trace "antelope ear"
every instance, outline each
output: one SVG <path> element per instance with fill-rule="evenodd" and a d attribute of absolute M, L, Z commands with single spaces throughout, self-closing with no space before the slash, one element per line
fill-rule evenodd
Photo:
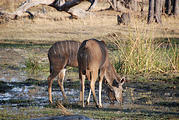
<path fill-rule="evenodd" d="M 126 80 L 125 77 L 122 77 L 120 81 L 120 84 L 123 85 L 124 84 Z"/>
<path fill-rule="evenodd" d="M 112 85 L 113 86 L 118 87 L 119 85 L 118 81 L 115 79 L 114 78 Z"/>

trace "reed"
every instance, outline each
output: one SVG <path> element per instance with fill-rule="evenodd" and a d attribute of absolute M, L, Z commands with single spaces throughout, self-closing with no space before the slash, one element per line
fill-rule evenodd
<path fill-rule="evenodd" d="M 136 27 L 134 31 L 135 32 L 129 32 L 126 36 L 127 40 L 122 40 L 118 37 L 113 38 L 112 42 L 117 46 L 117 54 L 120 59 L 120 61 L 116 61 L 115 64 L 116 67 L 118 72 L 120 72 L 124 74 L 141 74 L 139 73 L 145 74 L 160 73 L 179 72 L 179 50 L 177 46 L 177 44 L 173 44 L 169 38 L 167 42 L 158 42 L 155 39 L 154 33 L 150 32 L 147 28 Z"/>

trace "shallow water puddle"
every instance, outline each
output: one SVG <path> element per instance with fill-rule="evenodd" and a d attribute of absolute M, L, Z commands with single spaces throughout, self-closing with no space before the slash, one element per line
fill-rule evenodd
<path fill-rule="evenodd" d="M 105 91 L 105 85 L 103 85 L 102 98 L 102 102 L 103 106 L 102 110 L 107 111 L 114 111 L 117 113 L 134 114 L 132 113 L 139 114 L 144 114 L 149 116 L 152 115 L 169 115 L 179 116 L 179 92 L 178 79 L 174 82 L 153 81 L 143 82 L 133 82 L 135 81 L 125 83 L 124 85 L 123 100 L 123 104 L 121 105 L 116 102 L 112 105 Z M 23 76 L 17 77 L 12 76 L 10 80 L 8 76 L 8 80 L 6 80 L 6 77 L 0 79 L 0 87 L 3 89 L 0 89 L 0 109 L 14 108 L 25 107 L 38 107 L 45 108 L 49 105 L 48 96 L 48 82 L 46 79 L 40 80 L 40 74 L 37 78 L 32 75 L 30 79 L 26 76 L 21 74 Z M 66 94 L 69 102 L 68 105 L 75 109 L 79 108 L 80 110 L 81 102 L 79 105 L 80 86 L 80 82 L 75 80 L 67 79 L 64 84 Z M 64 100 L 61 92 L 56 80 L 54 80 L 52 90 L 52 96 L 54 102 L 60 101 L 64 102 Z M 93 97 L 91 94 L 90 104 L 87 109 L 95 108 L 96 109 L 93 101 Z M 85 99 L 87 98 L 89 90 L 89 83 L 85 82 L 87 83 L 85 93 Z M 98 97 L 98 83 L 96 86 L 96 93 Z M 29 79 L 22 79 L 26 77 Z M 72 77 L 67 76 L 71 79 Z M 78 78 L 73 78 L 76 79 Z"/>
<path fill-rule="evenodd" d="M 0 92 L 0 96 L 1 106 L 6 105 L 11 106 L 11 102 L 17 102 L 17 105 L 19 101 L 21 104 L 24 99 L 24 102 L 29 101 L 33 101 L 33 104 L 38 104 L 38 106 L 44 106 L 38 103 L 44 103 L 48 104 L 48 96 L 47 85 L 48 87 L 47 81 L 40 81 L 36 80 L 29 82 L 28 79 L 26 81 L 20 82 L 14 82 L 15 78 L 13 81 L 9 82 L 2 82 L 7 86 L 3 89 L 8 89 Z M 123 97 L 123 105 L 128 104 L 149 105 L 159 105 L 163 104 L 160 102 L 166 102 L 164 101 L 173 102 L 179 102 L 178 99 L 178 94 L 179 90 L 178 88 L 174 89 L 172 87 L 168 87 L 166 86 L 162 88 L 162 87 L 157 90 L 156 91 L 156 87 L 151 87 L 149 83 L 149 86 L 145 85 L 143 89 L 140 82 L 138 87 L 137 83 L 126 83 L 126 86 L 124 90 Z M 70 103 L 77 102 L 79 101 L 80 84 L 78 88 L 73 88 L 73 82 L 68 82 L 66 83 L 65 84 L 65 92 L 67 96 Z M 63 97 L 59 87 L 58 86 L 56 81 L 55 80 L 53 85 L 52 92 L 52 96 L 54 101 L 63 100 Z M 112 106 L 103 88 L 102 96 L 104 106 L 109 107 L 107 106 Z M 85 93 L 86 93 L 85 97 L 86 99 L 89 91 L 89 90 L 88 87 Z M 96 93 L 98 97 L 98 87 L 96 87 Z M 93 102 L 93 99 L 91 94 L 91 102 Z M 79 83 L 80 82 L 76 83 L 74 84 L 79 84 Z M 115 104 L 117 104 L 116 101 Z M 10 87 L 9 89 L 7 88 Z M 176 106 L 171 106 L 174 107 Z"/>

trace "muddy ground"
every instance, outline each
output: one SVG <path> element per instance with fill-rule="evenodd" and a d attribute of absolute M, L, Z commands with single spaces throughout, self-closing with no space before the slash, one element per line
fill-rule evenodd
<path fill-rule="evenodd" d="M 104 89 L 102 93 L 103 108 L 97 109 L 94 104 L 92 97 L 91 98 L 91 104 L 85 108 L 81 108 L 81 103 L 79 103 L 79 90 L 80 85 L 77 71 L 69 69 L 65 84 L 65 91 L 68 97 L 69 103 L 65 103 L 56 81 L 54 81 L 53 86 L 53 90 L 52 94 L 54 103 L 51 105 L 48 101 L 47 80 L 46 80 L 49 74 L 47 70 L 35 73 L 31 73 L 25 69 L 25 62 L 29 57 L 30 55 L 35 56 L 38 52 L 38 57 L 40 57 L 39 63 L 43 63 L 48 68 L 47 52 L 50 45 L 40 46 L 42 47 L 30 46 L 19 46 L 13 47 L 1 45 L 0 49 L 0 70 L 1 68 L 0 75 L 0 119 L 25 119 L 47 117 L 58 116 L 65 115 L 64 110 L 58 107 L 56 103 L 60 101 L 68 110 L 71 114 L 76 115 L 84 115 L 90 118 L 97 119 L 179 119 L 179 76 L 176 74 L 169 75 L 165 74 L 151 76 L 147 78 L 143 76 L 130 76 L 124 86 L 124 90 L 123 95 L 124 97 L 122 106 L 116 102 L 112 105 Z M 86 95 L 89 90 L 89 85 L 87 81 L 86 90 Z M 107 86 L 103 85 L 103 89 Z"/>

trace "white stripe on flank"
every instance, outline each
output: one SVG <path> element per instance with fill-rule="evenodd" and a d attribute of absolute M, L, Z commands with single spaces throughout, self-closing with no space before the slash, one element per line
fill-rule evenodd
<path fill-rule="evenodd" d="M 72 60 L 74 56 L 73 54 L 75 49 L 74 50 L 75 45 L 74 47 L 73 42 L 71 42 L 71 45 L 73 48 L 70 55 L 71 55 Z"/>
<path fill-rule="evenodd" d="M 66 46 L 65 44 L 66 50 L 65 48 L 66 51 L 64 52 L 68 52 L 68 50 L 67 45 L 68 47 L 67 42 L 68 41 L 65 42 Z"/>
<path fill-rule="evenodd" d="M 56 54 L 56 52 L 53 46 L 54 53 Z"/>
<path fill-rule="evenodd" d="M 61 47 L 62 52 L 61 50 L 62 54 L 64 52 L 64 48 L 62 43 L 63 43 L 63 41 L 60 45 Z"/>
<path fill-rule="evenodd" d="M 60 52 L 59 43 L 58 45 L 57 43 L 57 47 L 59 52 L 58 55 Z"/>

